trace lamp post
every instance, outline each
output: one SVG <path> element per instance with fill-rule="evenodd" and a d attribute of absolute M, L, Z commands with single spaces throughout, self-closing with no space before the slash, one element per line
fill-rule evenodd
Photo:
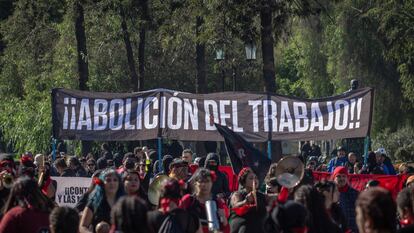
<path fill-rule="evenodd" d="M 245 43 L 245 51 L 246 59 L 248 62 L 256 60 L 256 54 L 257 48 L 255 42 L 251 40 Z M 215 55 L 215 60 L 221 63 L 222 81 L 222 91 L 225 91 L 225 71 L 223 63 L 225 59 L 225 53 L 223 49 L 224 48 L 219 48 L 215 50 L 216 56 Z M 237 82 L 236 81 L 236 67 L 235 62 L 236 64 L 236 60 L 234 57 L 232 60 L 232 91 L 236 91 Z"/>
<path fill-rule="evenodd" d="M 223 63 L 225 57 L 224 56 L 224 50 L 221 48 L 220 48 L 216 50 L 216 55 L 215 60 L 219 62 L 220 64 L 220 65 L 222 76 L 221 84 L 222 88 L 223 93 L 225 90 L 225 71 Z"/>

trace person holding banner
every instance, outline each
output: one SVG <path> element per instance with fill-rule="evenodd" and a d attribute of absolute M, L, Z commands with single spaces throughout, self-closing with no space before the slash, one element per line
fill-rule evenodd
<path fill-rule="evenodd" d="M 89 196 L 88 203 L 84 209 L 80 223 L 80 233 L 88 233 L 95 232 L 95 227 L 101 222 L 110 223 L 110 213 L 112 207 L 116 202 L 123 194 L 123 192 L 120 178 L 116 171 L 112 169 L 106 169 L 100 174 L 99 178 L 94 179 L 96 185 L 94 190 Z"/>

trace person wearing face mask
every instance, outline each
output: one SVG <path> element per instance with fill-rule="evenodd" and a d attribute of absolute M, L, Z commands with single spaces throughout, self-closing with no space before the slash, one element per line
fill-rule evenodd
<path fill-rule="evenodd" d="M 340 193 L 339 204 L 341 208 L 347 219 L 347 224 L 353 232 L 358 232 L 355 219 L 355 203 L 359 193 L 349 185 L 348 174 L 348 170 L 345 166 L 336 167 L 332 175 L 333 180 L 337 186 Z"/>
<path fill-rule="evenodd" d="M 206 158 L 205 162 L 204 167 L 210 170 L 215 172 L 217 178 L 215 182 L 213 183 L 212 192 L 213 195 L 216 196 L 226 199 L 228 196 L 229 198 L 230 193 L 227 176 L 222 171 L 221 173 L 218 169 L 219 164 L 220 166 L 219 157 L 216 153 L 209 153 Z"/>

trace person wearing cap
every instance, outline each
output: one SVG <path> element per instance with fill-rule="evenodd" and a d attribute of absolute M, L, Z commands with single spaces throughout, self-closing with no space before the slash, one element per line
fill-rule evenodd
<path fill-rule="evenodd" d="M 336 184 L 340 193 L 339 204 L 344 214 L 347 219 L 347 224 L 353 232 L 358 232 L 356 223 L 355 214 L 355 203 L 359 194 L 357 190 L 353 189 L 349 184 L 348 175 L 348 169 L 343 166 L 337 166 L 333 172 L 332 177 L 333 180 Z"/>
<path fill-rule="evenodd" d="M 183 180 L 183 181 L 187 181 L 189 177 L 188 165 L 187 161 L 183 160 L 179 158 L 175 158 L 170 164 L 169 166 L 170 174 L 169 172 L 169 177 L 177 179 L 178 181 Z"/>
<path fill-rule="evenodd" d="M 337 155 L 336 157 L 331 159 L 328 165 L 328 172 L 332 173 L 336 167 L 341 166 L 346 166 L 348 159 L 346 155 L 346 151 L 345 151 L 344 147 L 339 147 L 337 150 Z"/>
<path fill-rule="evenodd" d="M 390 160 L 387 156 L 386 150 L 383 148 L 378 148 L 375 152 L 376 156 L 376 160 L 379 167 L 380 166 L 386 175 L 395 175 L 396 173 L 394 168 Z"/>

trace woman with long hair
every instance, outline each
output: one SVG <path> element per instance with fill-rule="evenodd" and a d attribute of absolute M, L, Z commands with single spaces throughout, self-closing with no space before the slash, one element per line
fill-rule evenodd
<path fill-rule="evenodd" d="M 147 210 L 145 202 L 141 199 L 135 196 L 124 196 L 119 199 L 113 208 L 111 212 L 111 216 L 112 222 L 111 232 L 134 233 L 148 233 L 147 222 Z"/>
<path fill-rule="evenodd" d="M 4 208 L 4 216 L 0 224 L 0 233 L 18 233 L 22 232 L 29 233 L 37 233 L 49 229 L 49 215 L 54 207 L 53 202 L 42 193 L 36 181 L 25 176 L 16 180 L 12 188 L 9 196 Z"/>
<path fill-rule="evenodd" d="M 337 233 L 341 232 L 340 228 L 335 224 L 329 216 L 325 208 L 325 203 L 324 196 L 320 193 L 319 193 L 315 187 L 308 185 L 303 185 L 297 189 L 294 195 L 294 200 L 304 205 L 309 213 L 307 221 L 307 225 L 309 229 L 308 233 Z"/>
<path fill-rule="evenodd" d="M 129 196 L 134 196 L 139 197 L 146 202 L 147 202 L 147 197 L 144 192 L 140 182 L 140 179 L 138 171 L 132 170 L 127 170 L 122 173 L 122 182 L 124 187 L 125 193 Z"/>
<path fill-rule="evenodd" d="M 207 201 L 215 201 L 217 208 L 217 212 L 212 214 L 217 217 L 220 227 L 220 231 L 227 233 L 230 231 L 230 228 L 227 220 L 228 214 L 225 213 L 228 208 L 224 200 L 213 195 L 211 190 L 216 177 L 215 172 L 204 168 L 199 168 L 194 174 L 191 179 L 192 184 L 194 192 L 192 195 L 188 194 L 184 195 L 181 200 L 180 207 L 188 211 L 193 214 L 199 218 L 201 223 L 203 232 L 208 233 L 209 232 L 208 225 L 207 212 L 206 205 Z"/>
<path fill-rule="evenodd" d="M 86 206 L 83 211 L 79 229 L 81 233 L 86 233 L 95 232 L 96 225 L 103 221 L 103 222 L 110 223 L 110 215 L 111 209 L 119 198 L 123 195 L 123 191 L 121 183 L 121 179 L 114 169 L 106 169 L 100 174 L 99 178 L 93 179 L 96 185 L 93 191 L 90 195 Z"/>

